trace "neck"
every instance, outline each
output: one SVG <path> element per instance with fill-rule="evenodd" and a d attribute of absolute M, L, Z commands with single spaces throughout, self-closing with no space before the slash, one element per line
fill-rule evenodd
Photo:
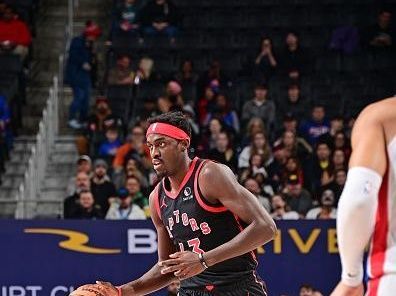
<path fill-rule="evenodd" d="M 187 153 L 180 162 L 178 166 L 177 167 L 179 168 L 176 173 L 171 176 L 168 177 L 171 186 L 171 190 L 175 190 L 176 191 L 179 189 L 182 182 L 187 173 L 188 172 L 191 165 L 192 161 L 188 156 Z"/>

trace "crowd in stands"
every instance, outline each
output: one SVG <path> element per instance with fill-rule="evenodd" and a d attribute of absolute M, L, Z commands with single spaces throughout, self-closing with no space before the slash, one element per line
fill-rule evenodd
<path fill-rule="evenodd" d="M 358 101 L 357 96 L 344 100 L 339 96 L 351 94 L 338 76 L 360 78 L 358 87 L 372 78 L 370 69 L 363 73 L 356 72 L 361 65 L 356 63 L 360 54 L 376 58 L 372 65 L 376 76 L 385 72 L 395 66 L 393 62 L 382 72 L 377 68 L 380 56 L 394 53 L 395 32 L 392 25 L 391 8 L 380 9 L 377 20 L 370 29 L 363 31 L 354 26 L 334 26 L 326 48 L 303 47 L 305 36 L 288 28 L 276 46 L 268 35 L 255 34 L 254 43 L 260 42 L 259 51 L 246 51 L 247 68 L 236 60 L 220 62 L 228 57 L 226 50 L 223 57 L 208 59 L 207 67 L 202 67 L 200 56 L 183 56 L 186 46 L 192 48 L 208 44 L 188 44 L 188 30 L 184 27 L 183 10 L 169 0 L 149 0 L 143 6 L 139 0 L 116 1 L 106 43 L 109 47 L 107 66 L 102 86 L 103 96 L 98 96 L 93 110 L 89 116 L 86 106 L 80 112 L 81 120 L 69 125 L 82 131 L 76 143 L 80 154 L 74 188 L 65 202 L 65 218 L 143 219 L 149 217 L 148 195 L 157 181 L 145 142 L 148 117 L 171 111 L 182 111 L 190 122 L 192 129 L 191 155 L 211 159 L 229 166 L 238 178 L 239 182 L 257 197 L 261 205 L 267 209 L 275 219 L 332 219 L 336 217 L 337 206 L 346 178 L 348 161 L 351 153 L 350 140 L 354 119 L 363 106 L 382 97 L 383 93 L 370 93 L 370 99 Z M 88 57 L 79 63 L 79 70 L 89 72 L 91 65 Z M 333 71 L 334 63 L 341 59 L 344 68 Z M 127 49 L 119 47 L 120 40 L 136 47 Z M 73 104 L 79 100 L 78 91 L 74 90 L 75 96 L 70 115 L 74 119 Z M 175 69 L 169 66 L 175 59 L 180 66 Z M 86 29 L 80 39 L 88 40 L 89 35 Z M 352 69 L 347 68 L 349 59 L 354 61 Z M 324 60 L 334 53 L 338 59 Z M 241 67 L 235 72 L 231 68 L 238 63 Z M 85 42 L 85 50 L 89 51 L 89 42 Z M 333 89 L 333 79 L 339 79 Z M 389 91 L 396 91 L 393 84 Z M 360 89 L 363 97 L 368 95 Z M 383 82 L 388 77 L 380 76 Z M 91 158 L 95 160 L 91 169 Z"/>
<path fill-rule="evenodd" d="M 18 0 L 14 1 L 0 0 L 0 176 L 4 171 L 4 163 L 9 158 L 9 154 L 13 144 L 13 140 L 15 132 L 21 125 L 22 120 L 21 107 L 25 101 L 26 86 L 27 80 L 27 70 L 31 61 L 32 39 L 35 31 L 34 18 L 37 11 L 37 0 Z"/>

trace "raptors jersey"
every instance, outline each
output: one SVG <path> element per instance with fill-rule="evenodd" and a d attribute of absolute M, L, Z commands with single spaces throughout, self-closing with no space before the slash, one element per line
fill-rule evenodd
<path fill-rule="evenodd" d="M 171 194 L 169 186 L 169 180 L 165 177 L 158 186 L 157 190 L 158 194 L 156 201 L 158 214 L 165 226 L 171 239 L 179 251 L 188 250 L 199 254 L 213 249 L 229 241 L 242 231 L 245 225 L 240 219 L 228 210 L 221 204 L 211 204 L 202 195 L 198 178 L 200 171 L 207 161 L 199 158 L 194 158 L 177 194 Z M 194 289 L 206 288 L 210 289 L 215 286 L 227 285 L 249 278 L 253 278 L 257 279 L 255 272 L 257 264 L 254 252 L 252 252 L 222 262 L 208 268 L 200 274 L 186 280 L 182 281 L 182 287 Z"/>
<path fill-rule="evenodd" d="M 367 272 L 370 279 L 368 285 L 367 295 L 372 296 L 381 295 L 379 296 L 390 295 L 395 295 L 396 291 L 396 137 L 389 144 L 387 148 L 387 156 L 388 160 L 387 169 L 380 188 L 378 196 L 378 205 L 374 231 L 372 238 L 371 245 L 367 262 Z"/>

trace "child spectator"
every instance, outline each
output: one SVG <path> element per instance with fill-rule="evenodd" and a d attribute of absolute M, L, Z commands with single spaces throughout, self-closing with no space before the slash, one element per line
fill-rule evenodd
<path fill-rule="evenodd" d="M 121 142 L 119 138 L 119 136 L 118 129 L 114 127 L 109 127 L 111 128 L 108 128 L 105 134 L 106 140 L 100 144 L 98 153 L 100 157 L 103 157 L 111 159 L 115 156 L 117 152 L 119 147 L 121 146 Z"/>

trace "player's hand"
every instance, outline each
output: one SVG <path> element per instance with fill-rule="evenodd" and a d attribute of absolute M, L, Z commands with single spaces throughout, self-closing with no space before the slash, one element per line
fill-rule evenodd
<path fill-rule="evenodd" d="M 172 273 L 181 280 L 183 280 L 194 276 L 200 273 L 206 269 L 202 265 L 199 258 L 198 254 L 188 251 L 184 251 L 182 252 L 177 252 L 168 256 L 172 259 L 165 260 L 158 263 L 162 268 L 161 271 L 162 274 Z"/>
<path fill-rule="evenodd" d="M 330 296 L 360 296 L 364 295 L 364 291 L 363 284 L 358 285 L 360 286 L 354 287 L 348 286 L 341 282 L 340 282 L 334 290 Z"/>
<path fill-rule="evenodd" d="M 97 281 L 96 284 L 89 284 L 82 286 L 78 288 L 69 295 L 70 296 L 78 296 L 82 294 L 80 293 L 87 292 L 91 292 L 96 294 L 99 296 L 116 296 L 120 295 L 116 287 L 114 287 L 111 283 L 105 282 Z"/>

